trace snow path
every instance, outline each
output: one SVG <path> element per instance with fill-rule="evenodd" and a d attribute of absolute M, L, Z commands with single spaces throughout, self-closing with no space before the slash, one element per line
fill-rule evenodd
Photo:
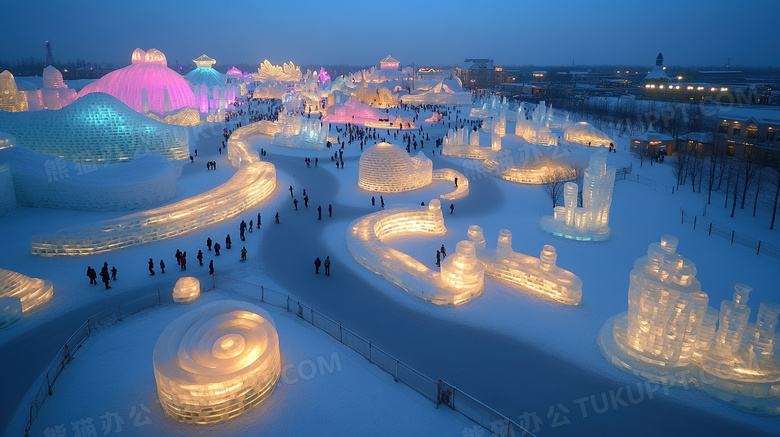
<path fill-rule="evenodd" d="M 260 267 L 280 285 L 309 305 L 355 331 L 381 348 L 432 378 L 442 378 L 515 420 L 526 411 L 544 415 L 552 404 L 572 404 L 571 393 L 581 393 L 581 397 L 594 395 L 601 403 L 601 394 L 626 386 L 625 382 L 617 381 L 562 360 L 540 349 L 502 334 L 441 319 L 435 319 L 400 304 L 357 275 L 348 274 L 340 260 L 334 260 L 331 277 L 315 276 L 312 265 L 315 257 L 325 258 L 329 252 L 321 237 L 323 224 L 335 220 L 344 220 L 344 230 L 351 220 L 375 210 L 369 207 L 362 208 L 340 204 L 331 194 L 339 192 L 339 180 L 323 167 L 309 171 L 294 171 L 300 168 L 300 158 L 274 156 L 272 160 L 279 170 L 296 174 L 294 190 L 298 197 L 305 186 L 310 199 L 310 212 L 300 202 L 299 211 L 280 212 L 280 225 L 269 223 L 273 230 L 266 233 L 261 245 Z M 631 429 L 631 435 L 663 435 L 669 432 L 669 423 L 675 424 L 675 433 L 744 435 L 746 430 L 741 424 L 663 399 L 660 390 L 654 399 L 624 408 L 613 408 L 602 414 L 569 414 L 578 435 L 621 435 Z M 459 213 L 481 216 L 500 205 L 496 200 L 495 179 L 484 179 L 471 186 L 471 194 L 457 204 Z M 544 435 L 567 435 L 573 430 L 568 425 L 557 428 L 544 428 Z M 324 212 L 322 223 L 316 219 L 316 206 L 322 204 Z M 327 206 L 333 203 L 335 218 L 327 218 Z M 300 272 L 292 275 L 273 275 L 285 271 Z M 451 338 L 458 338 L 457 347 L 451 347 Z M 350 157 L 348 165 L 357 166 L 356 159 Z M 318 281 L 328 281 L 321 288 L 316 285 Z M 758 431 L 750 430 L 752 435 L 763 435 Z M 633 428 L 638 422 L 643 424 L 641 428 Z M 302 247 L 292 241 L 305 242 Z M 375 281 L 385 281 L 377 276 Z"/>

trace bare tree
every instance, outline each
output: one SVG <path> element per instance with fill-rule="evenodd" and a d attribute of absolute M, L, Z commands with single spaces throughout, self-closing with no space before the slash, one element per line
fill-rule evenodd
<path fill-rule="evenodd" d="M 548 195 L 552 202 L 553 208 L 556 207 L 563 193 L 564 185 L 571 179 L 571 175 L 566 173 L 565 171 L 557 170 L 553 170 L 543 176 L 541 185 L 545 193 Z"/>
<path fill-rule="evenodd" d="M 770 178 L 771 182 L 775 189 L 774 203 L 770 229 L 774 229 L 774 225 L 775 221 L 778 203 L 778 199 L 780 196 L 780 164 L 776 160 L 770 168 Z"/>
<path fill-rule="evenodd" d="M 647 150 L 639 147 L 638 146 L 633 149 L 634 154 L 639 158 L 640 162 L 640 167 L 644 166 L 643 165 L 643 160 L 647 153 Z"/>
<path fill-rule="evenodd" d="M 678 146 L 672 165 L 672 171 L 676 178 L 676 182 L 678 190 L 680 185 L 685 183 L 686 176 L 688 170 L 691 153 L 687 143 L 686 143 L 679 147 Z"/>
<path fill-rule="evenodd" d="M 718 143 L 712 143 L 703 150 L 703 152 L 707 159 L 707 179 L 708 199 L 707 204 L 711 204 L 711 197 L 715 182 L 719 173 L 719 178 L 722 179 L 724 170 L 724 162 L 727 158 L 726 153 L 726 148 L 722 145 Z"/>
<path fill-rule="evenodd" d="M 751 148 L 745 150 L 744 160 L 740 160 L 740 169 L 744 180 L 740 210 L 744 208 L 747 192 L 761 165 L 760 159 L 758 151 Z"/>

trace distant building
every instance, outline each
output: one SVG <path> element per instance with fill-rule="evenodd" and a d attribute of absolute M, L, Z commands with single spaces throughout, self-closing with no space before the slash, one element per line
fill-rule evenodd
<path fill-rule="evenodd" d="M 644 79 L 644 93 L 646 98 L 662 100 L 691 101 L 709 100 L 727 103 L 752 104 L 757 102 L 755 89 L 745 84 L 744 75 L 739 71 L 700 71 L 685 73 L 677 76 L 669 77 L 666 73 L 666 69 L 663 65 L 663 57 L 660 52 L 656 59 L 656 64 Z"/>
<path fill-rule="evenodd" d="M 644 133 L 630 137 L 630 150 L 635 153 L 642 151 L 646 152 L 649 150 L 653 151 L 653 155 L 661 156 L 670 155 L 676 150 L 676 139 L 671 136 L 657 132 L 651 125 L 650 128 Z"/>
<path fill-rule="evenodd" d="M 380 70 L 399 70 L 400 65 L 400 61 L 396 60 L 396 59 L 389 55 L 380 61 Z"/>
<path fill-rule="evenodd" d="M 460 70 L 460 77 L 464 87 L 468 89 L 494 89 L 498 84 L 498 79 L 492 58 L 469 58 L 464 60 L 463 66 Z"/>
<path fill-rule="evenodd" d="M 721 146 L 725 146 L 729 156 L 734 156 L 739 159 L 752 157 L 757 151 L 766 152 L 767 163 L 771 165 L 778 165 L 780 157 L 780 111 L 761 109 L 735 108 L 720 116 L 718 128 L 714 136 L 714 143 Z"/>

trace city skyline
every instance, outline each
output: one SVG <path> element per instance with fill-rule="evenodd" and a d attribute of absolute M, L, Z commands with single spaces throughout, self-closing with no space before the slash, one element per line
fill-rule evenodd
<path fill-rule="evenodd" d="M 0 59 L 11 63 L 23 58 L 45 58 L 44 40 L 52 41 L 55 62 L 79 59 L 127 65 L 134 48 L 156 48 L 165 53 L 170 63 L 186 64 L 204 52 L 221 64 L 258 64 L 266 58 L 275 64 L 292 61 L 297 65 L 326 64 L 373 65 L 389 53 L 404 65 L 456 65 L 470 57 L 491 57 L 497 65 L 650 65 L 661 51 L 668 65 L 721 65 L 780 66 L 780 59 L 769 54 L 780 53 L 780 32 L 771 19 L 780 6 L 770 0 L 750 0 L 746 6 L 768 13 L 728 15 L 729 22 L 723 25 L 723 13 L 734 4 L 721 0 L 703 6 L 688 2 L 658 1 L 651 4 L 635 1 L 616 5 L 605 2 L 581 2 L 562 0 L 544 3 L 491 2 L 476 4 L 461 0 L 415 4 L 407 0 L 386 8 L 350 0 L 333 5 L 307 0 L 292 5 L 278 2 L 214 8 L 213 3 L 202 1 L 160 3 L 143 0 L 133 4 L 76 0 L 63 7 L 49 1 L 31 15 L 28 7 L 18 3 L 8 4 L 0 21 L 0 40 L 6 41 L 0 52 Z"/>

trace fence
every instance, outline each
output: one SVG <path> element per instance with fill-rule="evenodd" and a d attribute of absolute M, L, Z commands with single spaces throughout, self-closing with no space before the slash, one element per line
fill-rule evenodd
<path fill-rule="evenodd" d="M 615 180 L 625 180 L 634 182 L 651 187 L 655 191 L 662 191 L 666 194 L 675 194 L 675 187 L 667 185 L 646 177 L 640 175 L 625 173 L 620 173 L 616 172 Z"/>
<path fill-rule="evenodd" d="M 83 343 L 97 328 L 114 323 L 127 316 L 161 303 L 159 288 L 156 292 L 133 299 L 123 304 L 111 307 L 94 315 L 86 320 L 82 324 L 69 338 L 55 356 L 46 373 L 44 378 L 31 403 L 29 421 L 25 428 L 25 436 L 29 436 L 29 432 L 45 401 L 53 393 L 52 388 L 63 370 L 70 362 Z"/>
<path fill-rule="evenodd" d="M 498 436 L 535 436 L 512 420 L 452 385 L 440 379 L 435 381 L 399 360 L 354 332 L 308 306 L 283 293 L 260 286 L 220 275 L 219 280 L 219 289 L 237 292 L 247 291 L 258 293 L 261 302 L 278 307 L 295 314 L 313 326 L 321 330 L 359 354 L 403 384 L 416 391 L 438 406 L 442 404 L 446 405 Z M 25 437 L 29 436 L 29 432 L 47 397 L 53 393 L 52 388 L 61 373 L 84 342 L 97 327 L 111 324 L 139 311 L 160 304 L 162 301 L 159 288 L 157 292 L 134 299 L 124 304 L 109 308 L 87 319 L 66 342 L 57 354 L 46 372 L 44 380 L 35 395 L 30 408 L 30 417 L 25 430 Z M 216 288 L 216 275 L 206 280 L 201 278 L 201 285 L 211 282 L 212 288 Z"/>
<path fill-rule="evenodd" d="M 775 246 L 757 239 L 738 233 L 731 229 L 716 224 L 704 217 L 688 214 L 681 209 L 681 224 L 692 224 L 694 230 L 706 231 L 710 236 L 714 235 L 729 240 L 731 245 L 738 244 L 752 249 L 758 254 L 762 254 L 770 256 L 776 259 L 780 259 L 780 247 Z"/>
<path fill-rule="evenodd" d="M 440 379 L 434 380 L 412 368 L 357 334 L 312 308 L 293 299 L 289 295 L 260 286 L 220 275 L 218 283 L 220 289 L 234 291 L 253 289 L 260 294 L 260 301 L 286 310 L 295 314 L 313 326 L 321 330 L 359 354 L 393 377 L 395 381 L 403 383 L 438 406 L 443 403 L 498 436 L 533 436 L 533 434 L 512 420 L 452 385 Z"/>

